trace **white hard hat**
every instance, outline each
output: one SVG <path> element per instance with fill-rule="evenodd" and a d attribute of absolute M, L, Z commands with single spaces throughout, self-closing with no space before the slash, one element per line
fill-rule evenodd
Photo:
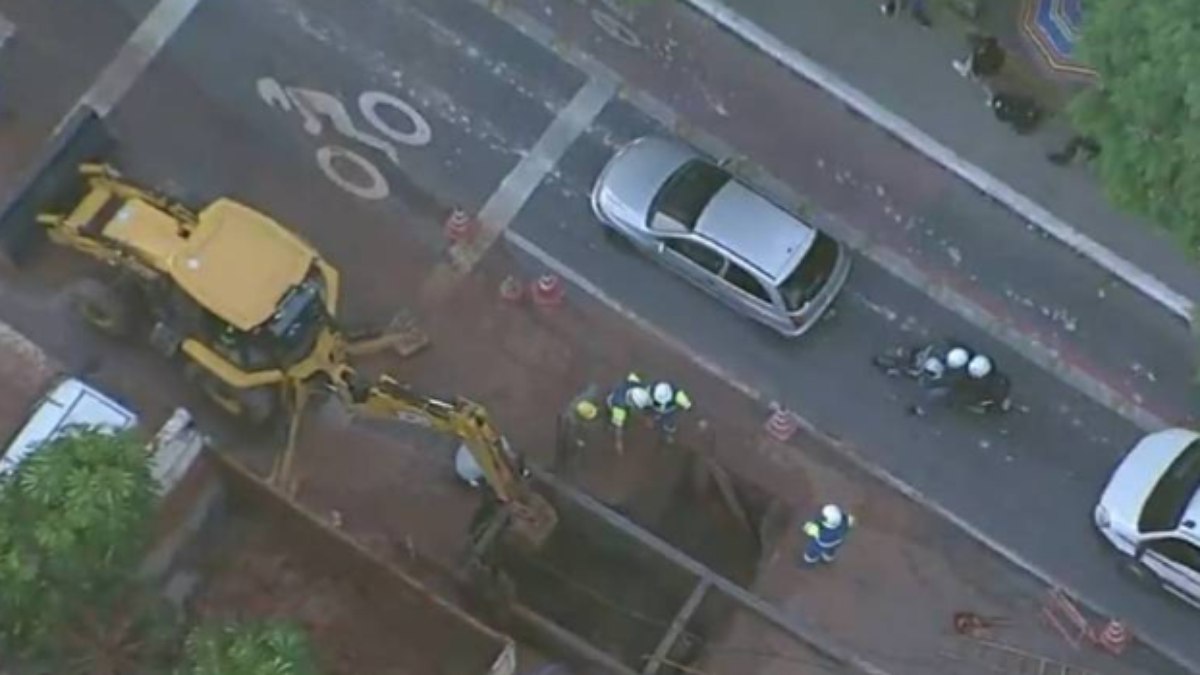
<path fill-rule="evenodd" d="M 671 385 L 665 382 L 660 382 L 655 385 L 653 389 L 653 397 L 655 402 L 660 405 L 666 405 L 670 403 L 674 397 L 674 391 Z"/>
<path fill-rule="evenodd" d="M 960 347 L 956 347 L 949 350 L 946 359 L 947 366 L 952 369 L 957 369 L 965 367 L 968 363 L 970 356 L 966 349 Z"/>
<path fill-rule="evenodd" d="M 821 515 L 825 525 L 831 528 L 838 528 L 842 523 L 844 516 L 842 509 L 836 505 L 828 504 L 823 507 L 821 511 Z"/>
<path fill-rule="evenodd" d="M 631 387 L 627 393 L 627 401 L 633 406 L 640 409 L 649 407 L 651 404 L 651 396 L 645 387 Z"/>
<path fill-rule="evenodd" d="M 985 355 L 977 355 L 973 357 L 968 365 L 968 373 L 972 378 L 981 379 L 991 373 L 992 369 L 992 363 Z"/>
<path fill-rule="evenodd" d="M 935 377 L 939 377 L 943 375 L 945 370 L 945 367 L 941 360 L 935 357 L 928 357 L 922 365 L 922 369 L 927 373 Z"/>

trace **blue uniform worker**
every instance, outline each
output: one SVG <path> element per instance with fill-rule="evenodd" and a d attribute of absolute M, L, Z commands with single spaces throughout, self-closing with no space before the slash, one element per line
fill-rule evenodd
<path fill-rule="evenodd" d="M 679 410 L 689 410 L 693 405 L 688 395 L 683 390 L 675 388 L 669 382 L 659 381 L 652 389 L 652 404 L 651 409 L 654 413 L 660 430 L 669 435 L 674 434 L 677 428 L 676 419 Z"/>
<path fill-rule="evenodd" d="M 842 545 L 849 530 L 854 524 L 854 517 L 835 505 L 829 504 L 822 508 L 820 517 L 804 524 L 803 532 L 810 538 L 803 552 L 803 560 L 806 565 L 814 565 L 820 563 L 830 563 L 835 559 L 838 548 Z"/>
<path fill-rule="evenodd" d="M 623 429 L 631 408 L 635 410 L 643 410 L 650 406 L 650 395 L 637 373 L 630 373 L 623 382 L 614 389 L 606 398 L 606 404 L 609 410 L 611 424 L 618 429 Z"/>

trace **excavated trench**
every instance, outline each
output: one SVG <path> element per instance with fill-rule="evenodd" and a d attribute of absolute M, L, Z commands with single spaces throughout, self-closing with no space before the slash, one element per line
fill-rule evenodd
<path fill-rule="evenodd" d="M 685 625 L 664 651 L 674 663 L 689 663 L 699 656 L 706 642 L 725 627 L 735 606 L 716 593 L 700 591 L 694 606 L 685 611 L 702 578 L 605 516 L 543 481 L 543 493 L 552 499 L 560 514 L 559 528 L 534 555 L 502 537 L 483 557 L 510 577 L 519 602 L 610 655 L 632 671 L 641 672 L 681 615 Z M 760 537 L 776 508 L 768 494 L 732 476 L 689 447 L 654 444 L 644 448 L 627 448 L 619 457 L 611 453 L 599 454 L 602 444 L 575 444 L 575 461 L 560 462 L 553 483 L 560 481 L 588 495 L 649 536 L 664 541 L 717 574 L 745 587 L 752 583 L 763 549 Z M 628 473 L 626 480 L 610 481 L 597 463 L 612 471 Z M 658 672 L 678 672 L 665 664 Z"/>

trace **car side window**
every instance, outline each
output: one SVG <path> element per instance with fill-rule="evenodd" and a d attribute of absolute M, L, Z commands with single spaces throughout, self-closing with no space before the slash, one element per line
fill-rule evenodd
<path fill-rule="evenodd" d="M 723 256 L 704 245 L 687 239 L 670 239 L 665 242 L 666 247 L 709 272 L 715 274 L 720 274 L 725 262 Z"/>
<path fill-rule="evenodd" d="M 723 278 L 732 285 L 764 303 L 771 304 L 770 296 L 759 281 L 741 266 L 731 262 L 724 273 Z"/>
<path fill-rule="evenodd" d="M 1200 575 L 1200 548 L 1183 540 L 1171 538 L 1153 541 L 1147 545 L 1150 550 L 1173 562 L 1187 567 L 1196 573 Z"/>

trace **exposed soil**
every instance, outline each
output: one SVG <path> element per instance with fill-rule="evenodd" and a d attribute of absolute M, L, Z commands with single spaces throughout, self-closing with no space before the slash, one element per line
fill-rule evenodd
<path fill-rule="evenodd" d="M 197 617 L 204 619 L 283 617 L 301 623 L 310 633 L 325 672 L 333 674 L 428 675 L 482 675 L 487 668 L 480 668 L 480 655 L 456 639 L 460 634 L 430 610 L 379 591 L 354 575 L 339 573 L 309 559 L 268 519 L 240 514 L 224 524 L 218 540 L 214 542 L 204 585 L 194 602 Z"/>

